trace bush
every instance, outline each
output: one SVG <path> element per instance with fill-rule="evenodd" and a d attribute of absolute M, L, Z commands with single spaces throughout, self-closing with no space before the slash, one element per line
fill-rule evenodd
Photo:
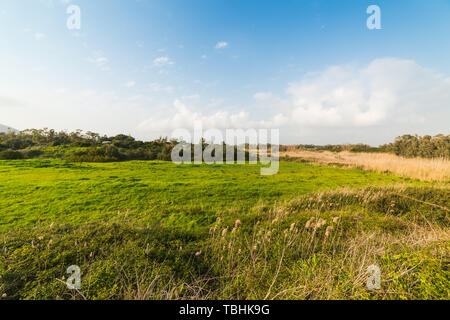
<path fill-rule="evenodd" d="M 29 159 L 36 158 L 43 154 L 44 153 L 40 150 L 34 149 L 30 150 L 26 150 L 24 153 L 24 157 Z"/>
<path fill-rule="evenodd" d="M 0 160 L 8 160 L 23 159 L 24 157 L 22 153 L 17 151 L 11 150 L 0 151 Z"/>
<path fill-rule="evenodd" d="M 82 151 L 74 153 L 73 155 L 69 156 L 67 160 L 77 162 L 113 162 L 122 160 L 126 160 L 126 156 L 119 151 L 119 149 L 113 146 L 103 146 L 98 148 L 94 147 L 86 151 Z"/>

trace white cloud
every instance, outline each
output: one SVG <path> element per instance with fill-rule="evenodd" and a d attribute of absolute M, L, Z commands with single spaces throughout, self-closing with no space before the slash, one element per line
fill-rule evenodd
<path fill-rule="evenodd" d="M 34 37 L 35 37 L 36 40 L 40 40 L 46 37 L 46 34 L 42 33 L 35 33 Z"/>
<path fill-rule="evenodd" d="M 150 117 L 138 125 L 138 130 L 145 132 L 159 132 L 159 134 L 163 134 L 170 135 L 173 130 L 180 129 L 193 129 L 195 121 L 201 121 L 205 129 L 214 128 L 212 129 L 243 128 L 252 128 L 264 125 L 264 123 L 252 120 L 248 112 L 242 111 L 234 113 L 230 113 L 225 111 L 218 111 L 208 115 L 195 111 L 180 100 L 176 99 L 173 104 L 173 106 L 164 113 Z"/>
<path fill-rule="evenodd" d="M 331 143 L 360 142 L 377 144 L 386 142 L 403 133 L 422 133 L 445 132 L 448 128 L 450 97 L 450 79 L 419 65 L 413 61 L 390 58 L 372 60 L 367 66 L 346 65 L 330 67 L 322 71 L 308 74 L 296 83 L 288 84 L 285 98 L 276 97 L 272 92 L 258 92 L 252 97 L 260 104 L 257 112 L 244 111 L 233 113 L 218 111 L 207 114 L 200 112 L 178 100 L 162 114 L 153 116 L 139 124 L 139 130 L 151 129 L 168 134 L 178 128 L 191 128 L 195 121 L 202 121 L 207 128 L 281 128 L 283 140 L 292 143 Z"/>
<path fill-rule="evenodd" d="M 121 97 L 113 91 L 101 91 L 93 89 L 88 89 L 80 91 L 64 90 L 46 90 L 46 84 L 34 88 L 30 88 L 25 91 L 19 88 L 1 88 L 0 97 L 4 96 L 3 90 L 10 93 L 12 97 L 22 97 L 23 101 L 18 101 L 14 104 L 10 101 L 6 117 L 3 122 L 19 129 L 48 127 L 60 130 L 74 130 L 78 128 L 108 134 L 132 132 L 139 120 L 144 118 L 146 114 L 143 108 L 147 102 L 128 101 L 125 97 Z M 0 99 L 0 113 L 4 114 L 2 100 Z M 89 113 L 89 117 L 84 116 Z"/>
<path fill-rule="evenodd" d="M 100 65 L 102 65 L 108 62 L 108 59 L 105 57 L 99 57 L 95 59 L 94 62 Z"/>
<path fill-rule="evenodd" d="M 222 98 L 211 98 L 208 104 L 206 105 L 210 108 L 216 108 L 222 105 L 223 105 L 223 104 L 225 100 Z"/>
<path fill-rule="evenodd" d="M 182 96 L 182 100 L 197 100 L 201 97 L 200 96 L 199 94 L 191 94 L 193 95 Z"/>
<path fill-rule="evenodd" d="M 109 61 L 104 55 L 101 51 L 97 51 L 93 52 L 92 56 L 88 58 L 88 61 L 94 64 L 100 69 L 104 71 L 109 71 L 110 69 L 108 65 Z"/>
<path fill-rule="evenodd" d="M 140 138 L 147 139 L 170 134 L 174 129 L 183 128 L 190 129 L 196 120 L 201 120 L 206 128 L 281 128 L 280 135 L 282 143 L 331 143 L 360 142 L 374 144 L 384 143 L 404 133 L 435 134 L 440 132 L 448 135 L 448 120 L 450 116 L 450 78 L 419 65 L 413 61 L 390 58 L 374 60 L 365 65 L 345 65 L 329 67 L 301 77 L 297 82 L 286 84 L 285 94 L 279 94 L 273 89 L 259 92 L 251 90 L 249 98 L 253 95 L 254 104 L 243 107 L 235 106 L 232 112 L 225 103 L 232 100 L 231 96 L 219 106 L 220 100 L 211 100 L 206 94 L 186 96 L 174 101 L 170 95 L 175 91 L 172 87 L 154 82 L 148 86 L 148 95 L 122 96 L 114 92 L 104 92 L 93 89 L 81 92 L 69 90 L 49 90 L 45 82 L 36 81 L 36 85 L 26 89 L 18 85 L 10 87 L 6 84 L 0 90 L 0 112 L 4 123 L 20 129 L 31 127 L 39 128 L 47 127 L 72 130 L 78 128 L 110 134 L 124 132 L 133 134 Z M 106 68 L 110 61 L 100 52 L 95 52 L 89 60 L 97 67 Z M 159 95 L 152 92 L 168 93 Z"/>
<path fill-rule="evenodd" d="M 219 42 L 215 45 L 216 50 L 217 49 L 221 49 L 225 48 L 229 45 L 228 43 L 224 41 L 221 41 Z"/>
<path fill-rule="evenodd" d="M 149 86 L 150 89 L 154 92 L 163 92 L 169 94 L 173 93 L 174 89 L 173 87 L 169 86 L 163 86 L 157 83 L 151 83 Z"/>
<path fill-rule="evenodd" d="M 66 88 L 59 88 L 55 90 L 55 93 L 59 94 L 63 94 L 68 92 L 68 89 Z"/>
<path fill-rule="evenodd" d="M 159 67 L 163 67 L 169 65 L 173 65 L 174 63 L 174 62 L 170 60 L 170 58 L 166 56 L 161 56 L 163 57 L 159 57 L 155 59 L 154 58 L 153 64 L 154 66 Z"/>
<path fill-rule="evenodd" d="M 290 84 L 287 90 L 292 108 L 291 118 L 298 124 L 321 126 L 349 126 L 364 127 L 382 124 L 408 118 L 416 120 L 427 114 L 426 109 L 442 108 L 450 102 L 450 79 L 420 66 L 413 61 L 390 58 L 373 60 L 368 66 L 358 68 L 352 65 L 331 67 L 321 72 L 308 75 L 299 82 Z"/>
<path fill-rule="evenodd" d="M 272 92 L 257 92 L 259 93 L 255 93 L 253 97 L 254 97 L 255 100 L 261 101 L 265 101 L 271 99 L 273 96 Z"/>
<path fill-rule="evenodd" d="M 0 96 L 0 109 L 5 108 L 20 108 L 26 106 L 26 102 L 13 98 L 11 98 L 7 96 Z"/>
<path fill-rule="evenodd" d="M 128 88 L 134 87 L 136 84 L 136 82 L 134 81 L 129 81 L 125 83 L 124 82 L 124 86 Z"/>

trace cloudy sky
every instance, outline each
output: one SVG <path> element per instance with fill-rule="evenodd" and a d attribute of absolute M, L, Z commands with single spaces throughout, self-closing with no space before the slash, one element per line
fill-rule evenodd
<path fill-rule="evenodd" d="M 201 0 L 184 1 L 180 0 L 2 0 L 0 4 L 0 123 L 20 129 L 32 128 L 81 129 L 107 134 L 128 133 L 145 140 L 172 133 L 175 129 L 190 128 L 195 120 L 202 120 L 205 127 L 222 129 L 231 128 L 280 128 L 281 143 L 367 143 L 376 145 L 393 140 L 396 136 L 407 133 L 430 134 L 449 133 L 450 103 L 450 2 L 446 0 L 406 0 L 384 1 L 346 0 L 339 1 Z M 381 30 L 369 30 L 366 25 L 368 5 L 377 4 L 381 10 Z M 80 30 L 67 28 L 68 8 L 71 4 L 80 7 L 81 21 Z"/>

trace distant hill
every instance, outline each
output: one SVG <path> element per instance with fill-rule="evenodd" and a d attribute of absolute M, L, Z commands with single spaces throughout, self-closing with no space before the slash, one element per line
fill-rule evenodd
<path fill-rule="evenodd" d="M 3 133 L 11 131 L 17 131 L 15 132 L 19 131 L 11 127 L 4 125 L 0 124 L 0 133 Z"/>

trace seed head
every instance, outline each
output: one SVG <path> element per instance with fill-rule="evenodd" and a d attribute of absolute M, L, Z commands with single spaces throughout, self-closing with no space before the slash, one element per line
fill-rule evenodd
<path fill-rule="evenodd" d="M 334 228 L 332 227 L 334 226 L 329 226 L 326 228 L 325 237 L 329 237 L 329 236 Z"/>
<path fill-rule="evenodd" d="M 325 220 L 321 218 L 320 218 L 316 225 L 316 228 L 320 228 L 326 224 L 326 220 Z"/>
<path fill-rule="evenodd" d="M 223 238 L 227 233 L 228 228 L 226 228 L 224 229 L 223 230 L 221 234 Z"/>
<path fill-rule="evenodd" d="M 313 226 L 313 222 L 315 219 L 316 218 L 312 217 L 306 222 L 305 227 L 307 229 L 314 227 Z"/>

